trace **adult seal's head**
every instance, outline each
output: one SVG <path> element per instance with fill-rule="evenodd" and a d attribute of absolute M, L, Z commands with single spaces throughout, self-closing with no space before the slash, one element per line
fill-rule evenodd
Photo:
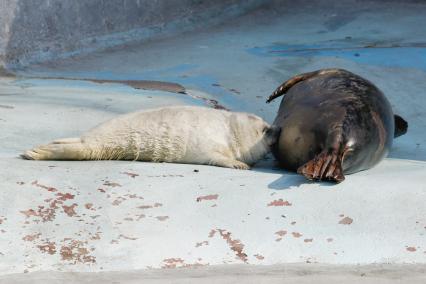
<path fill-rule="evenodd" d="M 281 84 L 268 99 L 267 103 L 284 94 L 278 113 L 273 125 L 280 127 L 283 131 L 273 149 L 273 153 L 283 167 L 287 169 L 296 171 L 311 180 L 328 180 L 336 182 L 344 181 L 344 175 L 371 168 L 383 159 L 387 154 L 392 144 L 392 138 L 405 134 L 408 126 L 406 121 L 399 116 L 393 114 L 391 106 L 382 92 L 369 81 L 348 71 L 340 69 L 325 69 L 298 75 Z"/>

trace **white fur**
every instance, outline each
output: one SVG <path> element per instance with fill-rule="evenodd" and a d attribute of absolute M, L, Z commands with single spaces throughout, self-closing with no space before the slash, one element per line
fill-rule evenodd
<path fill-rule="evenodd" d="M 103 160 L 114 159 L 201 164 L 205 164 L 242 169 L 247 169 L 266 154 L 270 150 L 270 146 L 274 141 L 273 137 L 268 137 L 265 133 L 269 128 L 268 124 L 259 117 L 251 114 L 231 112 L 202 107 L 188 106 L 177 106 L 175 107 L 167 107 L 132 113 L 117 117 L 98 126 L 84 134 L 79 138 L 69 138 L 57 140 L 47 145 L 37 147 L 25 152 L 22 156 L 27 159 L 44 160 Z"/>

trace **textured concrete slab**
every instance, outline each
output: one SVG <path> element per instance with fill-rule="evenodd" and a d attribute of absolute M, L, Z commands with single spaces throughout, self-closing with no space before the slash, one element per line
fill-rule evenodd
<path fill-rule="evenodd" d="M 419 278 L 426 263 L 426 186 L 423 179 L 426 173 L 425 97 L 421 95 L 426 87 L 423 39 L 426 31 L 421 23 L 423 3 L 379 3 L 364 1 L 362 6 L 350 1 L 334 6 L 297 6 L 290 12 L 277 5 L 234 20 L 220 27 L 151 43 L 33 67 L 18 73 L 18 78 L 3 78 L 0 82 L 1 169 L 0 178 L 0 274 L 43 271 L 88 272 L 144 270 L 152 268 L 187 268 L 221 265 L 242 264 L 236 271 L 246 271 L 248 265 L 279 265 L 290 263 L 349 265 L 382 263 L 411 265 L 400 269 L 401 275 L 408 277 L 413 265 L 420 265 Z M 276 114 L 278 103 L 264 104 L 265 99 L 280 82 L 297 73 L 325 67 L 346 68 L 371 80 L 383 90 L 398 113 L 409 121 L 409 132 L 395 142 L 389 158 L 371 170 L 351 175 L 341 184 L 311 183 L 296 175 L 275 168 L 271 158 L 267 158 L 250 172 L 203 166 L 102 161 L 94 162 L 25 161 L 17 157 L 23 150 L 56 138 L 74 136 L 115 115 L 143 108 L 175 104 L 221 105 L 229 109 L 253 112 L 271 121 Z M 179 83 L 189 91 L 185 94 L 137 89 L 127 85 L 113 83 L 101 84 L 86 79 L 107 80 L 155 80 Z M 338 266 L 344 275 L 351 277 L 349 271 Z M 39 77 L 64 77 L 61 81 Z M 327 274 L 324 279 L 335 279 L 333 275 Z"/>
<path fill-rule="evenodd" d="M 265 283 L 270 284 L 281 283 L 298 284 L 311 283 L 328 284 L 341 283 L 350 284 L 354 283 L 379 284 L 409 283 L 418 284 L 424 283 L 426 271 L 424 266 L 414 265 L 373 265 L 363 266 L 303 264 L 289 264 L 285 265 L 265 266 L 232 265 L 209 267 L 202 267 L 183 269 L 130 271 L 119 272 L 81 273 L 47 272 L 37 272 L 26 274 L 20 274 L 0 276 L 0 283 L 41 283 L 45 284 L 62 283 L 122 283 L 126 284 L 137 283 L 202 283 L 234 283 L 238 282 L 251 283 Z"/>
<path fill-rule="evenodd" d="M 0 5 L 0 66 L 11 68 L 21 67 L 33 63 L 85 54 L 126 44 L 139 42 L 174 35 L 184 31 L 191 31 L 218 24 L 230 18 L 241 15 L 263 4 L 263 0 L 244 0 L 197 1 L 189 0 L 171 1 L 159 0 L 155 1 L 145 0 L 133 0 L 115 1 L 93 0 L 89 1 L 73 0 L 52 1 L 48 0 L 31 1 L 17 0 L 1 0 Z"/>

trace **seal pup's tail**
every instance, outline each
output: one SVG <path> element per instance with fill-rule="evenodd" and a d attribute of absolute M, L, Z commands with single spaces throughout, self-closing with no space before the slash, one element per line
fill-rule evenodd
<path fill-rule="evenodd" d="M 88 145 L 82 142 L 80 138 L 67 138 L 63 139 L 56 140 L 49 144 L 36 147 L 30 150 L 25 151 L 21 156 L 22 158 L 30 160 L 91 160 L 93 152 Z"/>

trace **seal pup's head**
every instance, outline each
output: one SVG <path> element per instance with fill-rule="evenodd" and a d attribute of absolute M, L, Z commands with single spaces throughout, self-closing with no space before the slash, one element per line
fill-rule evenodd
<path fill-rule="evenodd" d="M 237 159 L 250 165 L 254 163 L 271 151 L 272 145 L 276 143 L 281 132 L 279 127 L 270 125 L 261 118 L 253 114 L 241 113 L 235 113 L 231 118 L 231 127 L 238 151 L 237 155 Z"/>

